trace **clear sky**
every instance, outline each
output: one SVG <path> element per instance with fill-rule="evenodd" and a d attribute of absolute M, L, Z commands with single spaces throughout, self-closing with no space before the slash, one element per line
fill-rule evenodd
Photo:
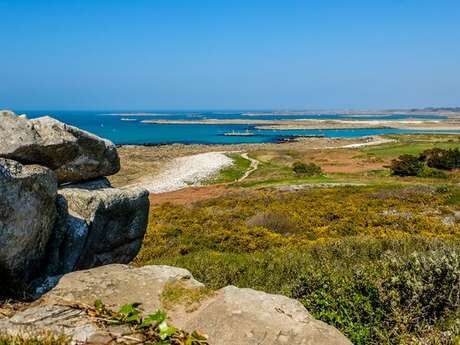
<path fill-rule="evenodd" d="M 239 0 L 79 0 L 0 0 L 1 27 L 0 32 L 0 108 L 51 110 L 80 109 L 296 109 L 386 108 L 460 105 L 460 0 L 454 0 Z"/>

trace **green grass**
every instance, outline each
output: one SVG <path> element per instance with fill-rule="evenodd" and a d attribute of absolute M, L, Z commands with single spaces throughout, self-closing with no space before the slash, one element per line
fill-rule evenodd
<path fill-rule="evenodd" d="M 289 178 L 278 178 L 262 180 L 251 181 L 239 183 L 238 186 L 245 188 L 270 187 L 276 186 L 291 185 L 309 184 L 330 183 L 334 183 L 339 182 L 327 176 L 323 175 L 321 176 L 317 176 L 298 178 L 293 177 Z"/>
<path fill-rule="evenodd" d="M 367 147 L 360 150 L 367 155 L 372 156 L 379 158 L 383 158 L 396 157 L 405 154 L 417 155 L 427 149 L 438 148 L 446 149 L 453 148 L 460 148 L 460 142 L 452 142 L 439 143 L 427 142 L 423 143 L 406 141 L 405 142 L 399 143 L 386 144 L 373 147 Z"/>
<path fill-rule="evenodd" d="M 233 160 L 233 164 L 230 166 L 221 170 L 218 175 L 209 182 L 209 184 L 214 184 L 234 182 L 241 178 L 244 174 L 249 168 L 251 162 L 243 157 L 239 154 L 235 153 L 231 153 L 226 155 Z"/>

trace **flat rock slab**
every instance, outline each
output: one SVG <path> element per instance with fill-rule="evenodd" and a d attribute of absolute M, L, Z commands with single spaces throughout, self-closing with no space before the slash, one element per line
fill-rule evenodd
<path fill-rule="evenodd" d="M 112 175 L 118 172 L 120 168 L 119 157 L 115 146 L 109 141 L 90 133 L 66 124 L 47 116 L 31 120 L 14 114 L 8 111 L 1 111 L 0 116 L 0 157 L 13 159 L 24 164 L 38 164 L 50 168 L 55 172 L 60 183 L 67 182 L 74 182 Z"/>
<path fill-rule="evenodd" d="M 55 200 L 57 195 L 57 179 L 51 170 L 37 165 L 25 166 L 15 161 L 1 158 L 0 159 L 0 267 L 7 271 L 14 277 L 21 281 L 26 282 L 38 275 L 44 263 L 46 247 L 53 230 L 56 214 Z"/>
<path fill-rule="evenodd" d="M 42 300 L 48 304 L 71 304 L 76 302 L 88 305 L 93 305 L 96 299 L 101 299 L 108 308 L 117 310 L 123 305 L 135 302 L 142 303 L 141 308 L 147 314 L 153 313 L 162 308 L 160 296 L 166 285 L 180 281 L 190 288 L 202 288 L 203 284 L 195 280 L 189 271 L 180 268 L 158 265 L 136 268 L 120 264 L 113 264 L 91 269 L 69 273 L 63 276 L 56 287 L 43 296 Z"/>
<path fill-rule="evenodd" d="M 141 303 L 141 307 L 145 314 L 152 313 L 159 309 L 167 310 L 172 324 L 189 332 L 196 330 L 208 335 L 210 344 L 217 345 L 276 345 L 280 344 L 299 345 L 321 345 L 342 344 L 351 345 L 350 341 L 334 328 L 320 321 L 314 319 L 298 301 L 279 295 L 273 295 L 249 289 L 240 289 L 233 286 L 229 286 L 210 294 L 191 311 L 179 303 L 171 308 L 166 308 L 161 296 L 166 286 L 179 282 L 187 289 L 198 289 L 204 286 L 197 282 L 187 270 L 165 266 L 149 266 L 135 268 L 124 265 L 109 265 L 89 270 L 71 273 L 64 276 L 56 287 L 43 297 L 41 303 L 48 305 L 76 303 L 93 304 L 96 299 L 100 299 L 110 308 L 115 310 L 127 303 Z"/>

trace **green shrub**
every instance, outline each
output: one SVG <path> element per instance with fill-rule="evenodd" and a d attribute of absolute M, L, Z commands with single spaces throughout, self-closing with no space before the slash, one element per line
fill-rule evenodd
<path fill-rule="evenodd" d="M 308 164 L 298 161 L 293 164 L 293 168 L 292 168 L 295 174 L 299 175 L 310 176 L 314 176 L 321 175 L 322 173 L 321 167 L 317 165 L 314 163 L 308 163 Z"/>
<path fill-rule="evenodd" d="M 403 257 L 393 252 L 388 253 L 378 261 L 357 265 L 347 272 L 329 271 L 313 271 L 303 275 L 298 286 L 293 289 L 293 296 L 299 299 L 314 316 L 340 329 L 349 336 L 354 344 L 404 344 L 416 339 L 421 343 L 426 333 L 437 332 L 436 339 L 442 343 L 449 344 L 452 336 L 460 334 L 460 329 L 457 323 L 449 324 L 448 320 L 459 313 L 460 297 L 460 270 L 459 249 L 441 249 L 413 254 Z"/>
<path fill-rule="evenodd" d="M 458 148 L 452 149 L 446 149 L 434 148 L 427 150 L 423 151 L 420 155 L 420 159 L 425 161 L 429 167 L 444 170 L 450 170 L 460 168 L 460 152 Z"/>
<path fill-rule="evenodd" d="M 392 160 L 390 167 L 392 174 L 398 176 L 418 176 L 423 171 L 425 163 L 417 157 L 412 155 L 406 155 L 402 155 L 397 159 Z"/>
<path fill-rule="evenodd" d="M 446 173 L 443 171 L 435 168 L 427 167 L 429 166 L 424 166 L 422 170 L 417 174 L 418 177 L 433 178 L 446 178 L 448 177 Z"/>

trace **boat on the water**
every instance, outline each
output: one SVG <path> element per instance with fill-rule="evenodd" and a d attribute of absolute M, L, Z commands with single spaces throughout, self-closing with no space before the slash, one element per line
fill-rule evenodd
<path fill-rule="evenodd" d="M 255 133 L 248 130 L 244 131 L 237 131 L 227 132 L 222 135 L 226 136 L 254 136 L 255 134 Z"/>
<path fill-rule="evenodd" d="M 119 120 L 124 121 L 137 121 L 137 119 L 133 118 L 122 118 Z"/>

